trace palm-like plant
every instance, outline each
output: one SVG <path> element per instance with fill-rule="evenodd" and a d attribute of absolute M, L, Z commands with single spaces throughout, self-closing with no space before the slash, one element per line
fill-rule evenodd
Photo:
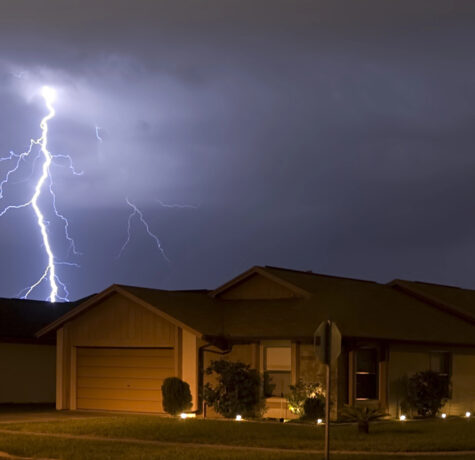
<path fill-rule="evenodd" d="M 356 422 L 358 427 L 358 432 L 368 434 L 369 432 L 369 423 L 372 421 L 378 420 L 388 415 L 380 409 L 376 409 L 362 406 L 355 407 L 346 405 L 344 408 L 341 415 L 343 420 L 354 422 Z"/>

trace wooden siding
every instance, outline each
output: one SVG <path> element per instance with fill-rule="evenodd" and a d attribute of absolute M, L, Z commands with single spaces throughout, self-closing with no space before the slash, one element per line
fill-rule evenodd
<path fill-rule="evenodd" d="M 71 322 L 71 341 L 74 346 L 101 346 L 106 347 L 111 346 L 134 347 L 163 347 L 175 345 L 175 326 L 165 319 L 161 318 L 151 311 L 118 294 L 113 294 L 102 302 L 89 310 Z"/>
<path fill-rule="evenodd" d="M 77 348 L 77 409 L 93 409 L 146 412 L 163 412 L 161 386 L 165 378 L 173 376 L 175 371 L 174 352 L 172 348 L 153 349 L 101 348 Z"/>

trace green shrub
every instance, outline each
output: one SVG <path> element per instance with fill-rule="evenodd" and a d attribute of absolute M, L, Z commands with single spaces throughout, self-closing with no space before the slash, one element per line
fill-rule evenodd
<path fill-rule="evenodd" d="M 165 378 L 161 388 L 162 392 L 162 402 L 164 410 L 171 415 L 176 415 L 191 408 L 192 404 L 192 398 L 189 384 L 176 377 Z"/>
<path fill-rule="evenodd" d="M 301 417 L 305 417 L 305 411 L 304 407 L 306 400 L 316 398 L 323 401 L 323 407 L 325 403 L 325 393 L 320 383 L 305 383 L 300 379 L 296 385 L 290 385 L 290 391 L 287 397 L 288 408 L 292 413 Z M 317 402 L 313 401 L 308 403 L 309 409 L 312 404 L 316 407 Z"/>
<path fill-rule="evenodd" d="M 204 398 L 207 404 L 213 407 L 216 412 L 227 418 L 234 418 L 237 414 L 247 418 L 260 416 L 264 408 L 264 400 L 261 394 L 261 384 L 262 380 L 258 371 L 250 368 L 250 366 L 240 362 L 231 362 L 223 360 L 212 361 L 210 365 L 206 370 L 206 375 L 216 374 L 218 383 L 214 386 L 207 382 L 204 388 Z"/>
<path fill-rule="evenodd" d="M 406 401 L 408 406 L 417 411 L 418 415 L 425 417 L 435 417 L 442 406 L 444 405 L 448 398 L 450 383 L 446 378 L 433 371 L 423 371 L 415 374 L 407 380 L 406 397 Z"/>
<path fill-rule="evenodd" d="M 387 416 L 388 415 L 379 409 L 375 409 L 364 406 L 365 407 L 355 406 L 345 406 L 341 414 L 341 419 L 345 421 L 356 422 L 359 432 L 367 434 L 369 433 L 369 425 L 371 421 L 375 421 Z"/>
<path fill-rule="evenodd" d="M 325 412 L 325 397 L 320 395 L 316 397 L 307 398 L 304 403 L 303 408 L 304 413 L 303 418 L 310 420 L 316 420 L 320 418 L 324 418 Z"/>

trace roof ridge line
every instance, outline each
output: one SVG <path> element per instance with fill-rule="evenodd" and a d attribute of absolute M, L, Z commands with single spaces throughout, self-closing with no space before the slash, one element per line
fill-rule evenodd
<path fill-rule="evenodd" d="M 384 284 L 378 282 L 373 280 L 369 280 L 357 278 L 341 276 L 339 275 L 333 275 L 320 273 L 316 273 L 310 270 L 309 271 L 303 270 L 292 269 L 274 266 L 266 265 L 262 268 L 267 269 L 273 269 L 292 272 L 297 273 L 317 276 L 324 277 L 342 279 L 362 282 L 374 284 L 384 286 Z"/>

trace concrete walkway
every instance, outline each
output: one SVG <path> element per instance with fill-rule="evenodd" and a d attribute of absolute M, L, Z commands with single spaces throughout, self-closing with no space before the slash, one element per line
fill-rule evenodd
<path fill-rule="evenodd" d="M 290 449 L 266 447 L 230 445 L 220 444 L 188 443 L 182 443 L 169 441 L 143 440 L 132 438 L 119 438 L 85 435 L 78 435 L 59 433 L 44 433 L 29 431 L 19 431 L 3 429 L 0 428 L 0 433 L 5 434 L 55 438 L 107 442 L 165 447 L 205 448 L 223 450 L 253 451 L 257 452 L 276 453 L 291 453 L 300 454 L 319 455 L 323 454 L 323 450 L 299 449 Z M 432 456 L 442 457 L 453 456 L 465 456 L 469 455 L 475 457 L 475 451 L 417 452 L 359 451 L 332 450 L 332 453 L 337 455 L 382 456 L 389 456 L 425 457 Z"/>

